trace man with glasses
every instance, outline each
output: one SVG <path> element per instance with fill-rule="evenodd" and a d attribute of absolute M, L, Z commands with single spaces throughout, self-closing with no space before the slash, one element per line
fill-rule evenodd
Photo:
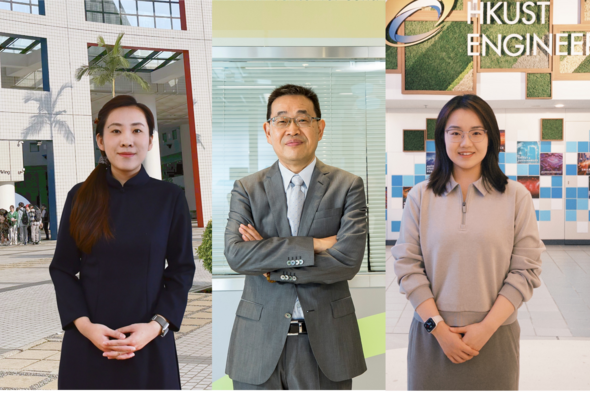
<path fill-rule="evenodd" d="M 360 269 L 366 242 L 366 206 L 364 186 L 361 178 L 340 169 L 326 165 L 317 159 L 315 153 L 325 129 L 317 96 L 311 89 L 294 85 L 284 85 L 274 90 L 268 99 L 267 120 L 263 126 L 268 143 L 272 145 L 279 159 L 272 166 L 235 182 L 231 195 L 229 218 L 225 233 L 225 255 L 232 269 L 246 276 L 243 294 L 237 310 L 229 346 L 226 372 L 233 381 L 235 389 L 251 390 L 310 389 L 321 390 L 352 389 L 352 378 L 363 373 L 366 369 L 357 320 L 347 281 L 353 278 Z"/>

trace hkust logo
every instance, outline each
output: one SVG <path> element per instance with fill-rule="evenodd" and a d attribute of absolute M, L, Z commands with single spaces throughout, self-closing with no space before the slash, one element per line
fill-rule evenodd
<path fill-rule="evenodd" d="M 397 47 L 404 47 L 418 44 L 429 39 L 438 33 L 442 27 L 438 26 L 445 20 L 452 10 L 455 4 L 455 0 L 389 0 L 387 6 L 387 17 L 388 23 L 386 29 L 389 36 L 395 42 L 386 41 L 386 45 Z M 432 31 L 420 34 L 408 36 L 398 34 L 400 27 L 410 16 L 426 7 L 430 7 L 437 11 L 439 19 Z"/>
<path fill-rule="evenodd" d="M 499 2 L 489 1 L 485 2 L 478 0 L 469 1 L 465 0 L 466 11 L 466 22 L 471 24 L 473 18 L 477 18 L 484 32 L 484 25 L 548 25 L 547 33 L 540 35 L 536 33 L 519 34 L 508 31 L 504 34 L 497 34 L 489 37 L 485 34 L 468 34 L 466 38 L 467 52 L 469 56 L 485 56 L 491 53 L 495 53 L 499 56 L 508 56 L 515 57 L 525 55 L 537 55 L 539 49 L 547 54 L 559 56 L 586 56 L 590 55 L 590 32 L 577 32 L 550 34 L 549 26 L 551 1 Z M 454 8 L 456 0 L 387 0 L 387 16 L 386 31 L 388 38 L 385 44 L 395 47 L 406 47 L 418 44 L 428 40 L 440 32 L 442 28 L 441 24 L 445 21 Z M 406 36 L 399 33 L 400 27 L 410 16 L 428 7 L 438 13 L 438 19 L 433 30 L 420 34 Z"/>

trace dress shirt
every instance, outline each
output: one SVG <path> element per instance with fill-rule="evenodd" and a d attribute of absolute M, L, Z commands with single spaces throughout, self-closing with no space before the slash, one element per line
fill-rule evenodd
<path fill-rule="evenodd" d="M 298 174 L 302 178 L 304 183 L 300 186 L 306 198 L 308 188 L 311 181 L 312 174 L 316 164 L 317 158 L 314 158 L 314 160 Z M 280 171 L 283 181 L 285 192 L 288 196 L 290 186 L 292 188 L 291 181 L 292 177 L 296 174 L 288 169 L 279 161 L 279 167 Z M 303 313 L 298 296 L 297 298 L 294 307 L 292 315 L 292 319 L 304 319 Z M 287 197 L 287 206 L 289 200 Z M 291 222 L 289 219 L 289 223 L 291 227 Z M 288 212 L 288 205 L 287 210 Z"/>

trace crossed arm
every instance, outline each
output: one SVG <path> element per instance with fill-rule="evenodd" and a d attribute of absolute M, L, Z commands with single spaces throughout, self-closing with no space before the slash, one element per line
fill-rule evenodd
<path fill-rule="evenodd" d="M 238 273 L 249 275 L 263 275 L 268 273 L 273 281 L 283 281 L 282 274 L 287 270 L 297 278 L 295 284 L 318 283 L 332 283 L 351 279 L 358 273 L 364 254 L 366 239 L 366 206 L 363 182 L 361 178 L 356 178 L 347 192 L 340 222 L 340 229 L 336 235 L 325 238 L 301 237 L 270 237 L 261 235 L 254 226 L 249 196 L 240 181 L 236 181 L 232 193 L 228 223 L 225 233 L 225 254 L 231 268 Z M 301 257 L 304 263 L 296 267 L 288 265 L 289 257 Z"/>

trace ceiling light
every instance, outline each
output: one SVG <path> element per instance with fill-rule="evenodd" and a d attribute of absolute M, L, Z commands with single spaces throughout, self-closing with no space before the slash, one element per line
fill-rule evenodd
<path fill-rule="evenodd" d="M 560 108 L 562 108 L 566 105 L 562 104 L 556 104 L 555 107 Z"/>

